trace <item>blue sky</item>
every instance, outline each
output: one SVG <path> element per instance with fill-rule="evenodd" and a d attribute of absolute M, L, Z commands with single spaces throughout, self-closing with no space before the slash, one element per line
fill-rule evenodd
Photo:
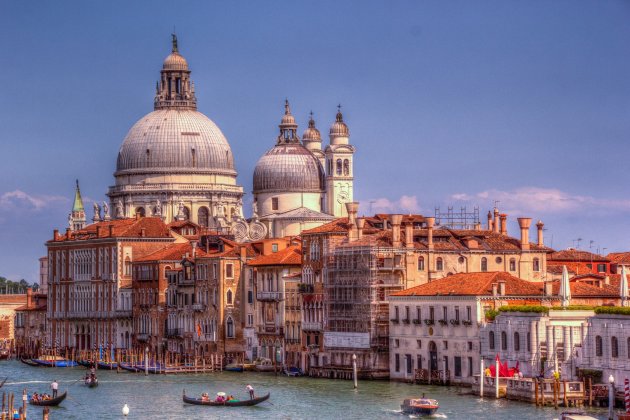
<path fill-rule="evenodd" d="M 215 121 L 227 136 L 235 156 L 240 182 L 247 192 L 245 211 L 250 211 L 252 174 L 257 159 L 273 145 L 286 96 L 303 132 L 310 109 L 325 135 L 340 102 L 356 148 L 355 198 L 362 202 L 362 210 L 433 214 L 435 206 L 479 206 L 483 215 L 497 199 L 500 209 L 510 214 L 509 231 L 517 233 L 515 216 L 528 216 L 546 222 L 547 244 L 564 249 L 581 237 L 580 248 L 604 251 L 630 250 L 630 167 L 627 160 L 630 153 L 630 3 L 622 1 L 460 1 L 176 2 L 165 1 L 51 2 L 3 1 L 0 7 L 0 47 L 5 54 L 0 67 L 0 151 L 2 158 L 0 192 L 0 275 L 35 280 L 38 260 L 54 228 L 65 228 L 75 178 L 79 178 L 85 198 L 103 200 L 107 187 L 112 184 L 117 152 L 129 127 L 150 110 L 162 60 L 169 53 L 171 32 L 175 26 L 182 54 L 188 59 L 196 86 L 199 110 Z"/>

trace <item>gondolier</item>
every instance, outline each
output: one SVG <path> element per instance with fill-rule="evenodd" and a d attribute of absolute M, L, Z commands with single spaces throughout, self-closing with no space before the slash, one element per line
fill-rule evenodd
<path fill-rule="evenodd" d="M 51 382 L 51 387 L 53 394 L 53 398 L 55 398 L 57 397 L 58 389 L 58 384 L 56 380 L 53 380 L 52 384 Z"/>
<path fill-rule="evenodd" d="M 249 394 L 250 398 L 251 399 L 253 400 L 255 398 L 254 393 L 254 389 L 249 383 L 246 387 L 247 390 Z"/>

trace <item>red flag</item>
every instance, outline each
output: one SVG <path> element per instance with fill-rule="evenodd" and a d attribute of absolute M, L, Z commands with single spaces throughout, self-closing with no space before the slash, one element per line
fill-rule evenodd
<path fill-rule="evenodd" d="M 196 327 L 198 337 L 200 337 L 202 333 L 201 329 L 200 324 L 197 324 Z"/>

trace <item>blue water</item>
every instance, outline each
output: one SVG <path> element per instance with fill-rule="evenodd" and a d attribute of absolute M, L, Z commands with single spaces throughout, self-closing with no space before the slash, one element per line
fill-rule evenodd
<path fill-rule="evenodd" d="M 207 374 L 167 375 L 151 375 L 99 370 L 99 387 L 91 389 L 83 385 L 84 368 L 47 368 L 31 367 L 15 361 L 0 361 L 0 380 L 8 375 L 9 379 L 1 391 L 17 393 L 16 400 L 21 401 L 22 389 L 27 388 L 28 392 L 50 392 L 49 385 L 55 378 L 60 384 L 60 391 L 67 390 L 69 396 L 59 407 L 51 409 L 51 420 L 64 419 L 122 419 L 122 406 L 127 403 L 130 409 L 129 419 L 366 419 L 402 419 L 410 417 L 399 413 L 402 398 L 424 394 L 440 401 L 440 408 L 434 418 L 463 419 L 493 419 L 538 420 L 559 418 L 561 411 L 550 408 L 537 408 L 531 404 L 504 400 L 482 399 L 468 394 L 468 388 L 424 386 L 382 381 L 360 381 L 358 390 L 354 390 L 352 381 L 306 378 L 291 378 L 270 373 L 243 372 L 220 372 Z M 245 387 L 249 382 L 258 394 L 271 393 L 270 400 L 255 407 L 226 408 L 184 405 L 181 398 L 184 388 L 188 396 L 199 396 L 203 392 L 209 392 L 211 396 L 221 390 L 238 398 L 247 398 Z M 41 419 L 42 408 L 28 406 L 28 419 Z M 600 419 L 607 419 L 607 410 L 597 409 L 588 414 Z"/>

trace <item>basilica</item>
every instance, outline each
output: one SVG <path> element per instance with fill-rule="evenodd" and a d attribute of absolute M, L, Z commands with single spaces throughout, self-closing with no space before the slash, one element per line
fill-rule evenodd
<path fill-rule="evenodd" d="M 217 124 L 197 110 L 197 99 L 187 60 L 180 54 L 177 39 L 173 34 L 171 53 L 165 58 L 156 87 L 153 111 L 139 119 L 129 130 L 118 153 L 114 184 L 108 190 L 109 203 L 95 204 L 93 221 L 151 216 L 161 218 L 167 224 L 176 221 L 188 221 L 235 237 L 239 241 L 255 241 L 270 237 L 296 236 L 304 229 L 310 229 L 347 215 L 345 203 L 353 201 L 353 157 L 355 149 L 349 140 L 349 129 L 343 119 L 340 106 L 329 132 L 329 144 L 324 144 L 312 114 L 301 138 L 288 99 L 285 103 L 277 138 L 270 140 L 270 148 L 257 162 L 253 175 L 253 205 L 251 217 L 247 219 L 243 212 L 243 187 L 238 185 L 233 154 L 227 139 Z M 69 224 L 73 231 L 82 228 L 85 219 L 77 218 L 70 214 Z"/>

